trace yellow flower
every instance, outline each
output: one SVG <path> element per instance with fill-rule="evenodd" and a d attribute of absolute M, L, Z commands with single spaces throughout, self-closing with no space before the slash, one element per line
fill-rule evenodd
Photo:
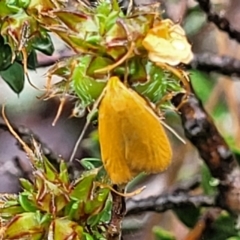
<path fill-rule="evenodd" d="M 167 19 L 160 22 L 148 32 L 142 43 L 145 48 L 149 52 L 148 55 L 149 59 L 153 62 L 160 63 L 166 63 L 170 65 L 175 66 L 179 64 L 179 63 L 183 63 L 188 64 L 193 58 L 193 54 L 191 50 L 191 46 L 188 42 L 186 38 L 185 33 L 181 26 L 178 24 L 174 24 L 171 20 Z"/>

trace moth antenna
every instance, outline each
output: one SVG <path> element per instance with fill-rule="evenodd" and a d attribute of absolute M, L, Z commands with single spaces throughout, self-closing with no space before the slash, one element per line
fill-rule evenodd
<path fill-rule="evenodd" d="M 161 124 L 168 130 L 173 134 L 184 144 L 186 144 L 186 141 L 180 136 L 179 135 L 174 129 L 169 126 L 163 121 L 160 120 Z"/>
<path fill-rule="evenodd" d="M 8 120 L 5 113 L 5 105 L 3 105 L 2 108 L 2 115 L 3 119 L 6 124 L 8 128 L 10 133 L 15 137 L 22 146 L 24 150 L 29 157 L 32 164 L 34 164 L 35 160 L 34 162 L 34 156 L 35 156 L 33 151 L 31 149 L 19 136 L 15 131 Z"/>
<path fill-rule="evenodd" d="M 131 42 L 131 43 L 130 47 L 125 55 L 115 63 L 111 65 L 108 65 L 108 66 L 101 69 L 96 70 L 93 72 L 98 73 L 105 73 L 109 72 L 120 65 L 130 57 L 134 49 L 135 44 L 133 43 L 135 42 Z"/>
<path fill-rule="evenodd" d="M 110 189 L 110 190 L 120 196 L 125 197 L 131 197 L 135 196 L 139 194 L 145 189 L 146 189 L 146 186 L 144 186 L 135 190 L 135 191 L 128 193 L 123 193 L 119 192 L 109 185 L 108 184 L 104 184 L 99 182 L 95 182 L 96 185 L 102 187 Z"/>
<path fill-rule="evenodd" d="M 72 162 L 74 158 L 78 148 L 83 138 L 85 133 L 91 122 L 91 118 L 86 117 L 86 122 L 80 134 L 76 143 L 75 144 L 72 154 L 71 154 L 69 162 Z M 97 100 L 94 104 L 92 109 L 90 113 L 88 114 L 90 114 L 96 111 L 102 99 L 105 94 L 106 90 L 106 86 Z"/>

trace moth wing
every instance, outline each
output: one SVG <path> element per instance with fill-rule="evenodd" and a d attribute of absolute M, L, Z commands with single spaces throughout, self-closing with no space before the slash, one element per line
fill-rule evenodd
<path fill-rule="evenodd" d="M 114 80 L 107 85 L 106 93 L 99 107 L 99 137 L 101 149 L 102 160 L 105 168 L 112 182 L 118 184 L 127 182 L 138 174 L 143 171 L 150 173 L 160 172 L 166 169 L 170 163 L 171 157 L 171 149 L 166 135 L 157 117 L 156 116 L 146 103 L 145 100 L 132 90 L 128 88 L 118 80 Z"/>
<path fill-rule="evenodd" d="M 130 170 L 125 159 L 124 152 L 125 145 L 123 137 L 121 130 L 122 113 L 121 109 L 125 108 L 124 106 L 125 102 L 121 100 L 125 99 L 121 95 L 121 91 L 119 92 L 117 87 L 114 89 L 108 89 L 107 87 L 106 93 L 100 105 L 99 110 L 99 129 L 98 127 L 101 151 L 102 161 L 105 168 L 109 176 L 113 183 L 118 184 L 127 182 L 133 178 Z"/>
<path fill-rule="evenodd" d="M 148 173 L 155 173 L 164 171 L 168 167 L 171 162 L 172 154 L 171 146 L 164 130 L 159 120 L 155 114 L 142 97 L 139 96 L 135 91 L 129 90 L 128 100 L 125 96 L 127 106 L 126 111 L 124 118 L 121 123 L 122 125 L 122 133 L 125 140 L 125 160 L 132 172 L 138 173 L 144 171 Z M 130 134 L 123 134 L 127 132 Z"/>

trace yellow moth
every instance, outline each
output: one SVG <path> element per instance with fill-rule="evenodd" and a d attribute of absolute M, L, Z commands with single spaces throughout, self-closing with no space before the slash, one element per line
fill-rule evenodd
<path fill-rule="evenodd" d="M 156 173 L 164 171 L 169 165 L 171 161 L 172 153 L 168 139 L 158 118 L 145 100 L 134 91 L 123 84 L 118 77 L 111 77 L 108 82 L 105 90 L 105 94 L 99 106 L 99 137 L 103 164 L 113 184 L 121 184 L 126 183 L 138 174 L 142 172 L 151 173 Z"/>

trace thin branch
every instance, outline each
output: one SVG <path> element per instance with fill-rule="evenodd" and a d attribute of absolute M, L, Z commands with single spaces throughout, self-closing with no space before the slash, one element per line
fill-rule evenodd
<path fill-rule="evenodd" d="M 36 135 L 33 131 L 28 128 L 24 126 L 17 127 L 13 125 L 12 126 L 12 127 L 16 133 L 17 133 L 24 143 L 25 143 L 30 147 L 32 151 L 35 151 L 35 147 L 33 143 L 33 139 L 39 144 L 40 144 L 43 155 L 45 155 L 48 159 L 49 161 L 55 165 L 59 165 L 58 164 L 60 161 L 59 157 L 44 143 L 42 142 L 38 135 Z M 0 129 L 2 129 L 5 131 L 9 131 L 8 127 L 4 123 L 0 123 Z M 18 143 L 20 150 L 24 150 L 20 144 Z"/>
<path fill-rule="evenodd" d="M 200 206 L 209 207 L 216 206 L 215 198 L 210 196 L 200 195 L 196 195 L 198 196 L 191 195 L 185 192 L 177 192 L 175 193 L 169 193 L 158 196 L 155 196 L 144 199 L 137 200 L 133 199 L 129 199 L 127 202 L 127 215 L 131 214 L 138 213 L 145 211 L 163 212 L 167 210 L 181 207 L 186 206 L 191 206 L 202 207 Z"/>
<path fill-rule="evenodd" d="M 217 14 L 213 12 L 210 0 L 196 0 L 203 11 L 207 14 L 208 20 L 208 21 L 212 22 L 221 30 L 227 33 L 228 33 L 229 37 L 236 40 L 236 41 L 240 43 L 240 32 L 235 29 L 231 26 L 229 22 L 226 18 L 222 17 Z"/>
<path fill-rule="evenodd" d="M 55 52 L 53 55 L 49 56 L 45 55 L 41 53 L 37 53 L 37 67 L 46 67 L 50 66 L 54 64 L 60 60 L 65 59 L 63 58 L 68 58 L 73 56 L 77 54 L 71 50 L 72 49 L 66 48 L 58 52 Z"/>
<path fill-rule="evenodd" d="M 240 60 L 226 55 L 220 56 L 216 54 L 210 53 L 202 53 L 200 54 L 195 54 L 192 62 L 185 66 L 189 69 L 196 69 L 208 72 L 213 71 L 214 71 L 227 75 L 231 75 L 236 74 L 234 75 L 240 76 Z M 66 49 L 65 51 L 61 51 L 65 54 L 58 54 L 58 53 L 51 56 L 38 55 L 38 67 L 41 67 L 50 66 L 54 64 L 58 61 L 62 60 L 65 58 L 71 57 L 75 54 L 70 51 L 71 50 Z"/>
<path fill-rule="evenodd" d="M 40 137 L 37 135 L 30 129 L 24 126 L 16 127 L 18 126 L 11 125 L 13 129 L 26 145 L 30 147 L 30 148 L 33 152 L 36 150 L 35 147 L 33 140 L 40 146 L 42 154 L 53 164 L 56 169 L 59 169 L 59 165 L 61 160 L 62 160 L 58 155 L 54 153 L 48 145 L 41 141 Z M 81 174 L 81 170 L 73 163 L 67 162 L 68 169 L 70 174 L 70 178 L 73 179 Z M 16 156 L 14 163 L 21 171 L 21 173 L 29 179 L 31 179 L 31 173 L 33 172 L 26 172 L 26 168 L 25 170 L 17 157 Z M 5 130 L 3 131 L 8 131 L 12 134 L 5 123 L 0 123 L 0 129 Z M 22 145 L 17 142 L 19 149 L 24 151 Z"/>
<path fill-rule="evenodd" d="M 181 102 L 185 94 L 179 94 L 173 97 L 172 102 L 176 107 L 182 103 L 179 109 L 180 115 L 185 133 L 186 136 L 198 150 L 200 155 L 207 165 L 213 177 L 217 178 L 219 181 L 218 190 L 219 188 L 218 204 L 223 208 L 225 208 L 233 212 L 240 211 L 240 201 L 238 194 L 240 191 L 240 168 L 230 149 L 223 138 L 219 133 L 214 123 L 203 107 L 202 103 L 192 92 L 189 96 L 189 100 L 183 103 Z"/>
<path fill-rule="evenodd" d="M 205 53 L 201 54 L 195 54 L 194 57 L 193 61 L 187 66 L 189 68 L 196 69 L 208 72 L 213 71 L 215 71 L 226 75 L 230 75 L 234 74 L 240 76 L 240 60 L 225 55 L 221 56 L 211 53 Z"/>
<path fill-rule="evenodd" d="M 15 131 L 14 129 L 7 118 L 5 112 L 5 105 L 3 105 L 2 108 L 2 117 L 5 123 L 8 128 L 8 130 L 17 140 L 21 145 L 25 152 L 28 156 L 30 161 L 31 161 L 32 165 L 34 162 L 34 152 L 21 138 Z"/>
<path fill-rule="evenodd" d="M 171 209 L 175 207 L 179 207 L 188 205 L 203 206 L 214 206 L 214 198 L 209 197 L 200 195 L 198 196 L 189 195 L 189 192 L 199 187 L 201 180 L 201 175 L 197 175 L 187 181 L 180 182 L 170 188 L 168 192 L 163 194 L 159 196 L 153 196 L 149 198 L 136 200 L 133 198 L 127 198 L 126 201 L 127 214 L 137 213 L 145 211 L 163 212 L 167 210 Z"/>
<path fill-rule="evenodd" d="M 118 240 L 122 239 L 122 230 L 121 225 L 124 217 L 126 213 L 125 197 L 121 196 L 115 192 L 112 191 L 111 193 L 112 197 L 112 208 L 111 213 L 112 211 L 110 223 L 108 224 L 109 228 L 108 229 L 108 235 L 107 239 L 110 240 Z M 114 185 L 113 188 L 118 192 L 124 192 L 124 188 Z"/>
<path fill-rule="evenodd" d="M 220 56 L 216 54 L 210 53 L 203 53 L 199 54 L 195 54 L 193 60 L 190 64 L 186 65 L 187 68 L 191 69 L 197 69 L 209 72 L 210 71 L 216 71 L 223 74 L 230 75 L 234 74 L 240 76 L 240 60 L 226 55 Z M 42 54 L 38 54 L 37 56 L 38 60 L 38 67 L 50 66 L 54 64 L 58 61 L 60 61 L 64 59 L 65 58 L 71 57 L 75 55 L 70 49 L 66 49 L 58 53 L 53 54 L 55 55 L 50 56 L 46 56 Z"/>

